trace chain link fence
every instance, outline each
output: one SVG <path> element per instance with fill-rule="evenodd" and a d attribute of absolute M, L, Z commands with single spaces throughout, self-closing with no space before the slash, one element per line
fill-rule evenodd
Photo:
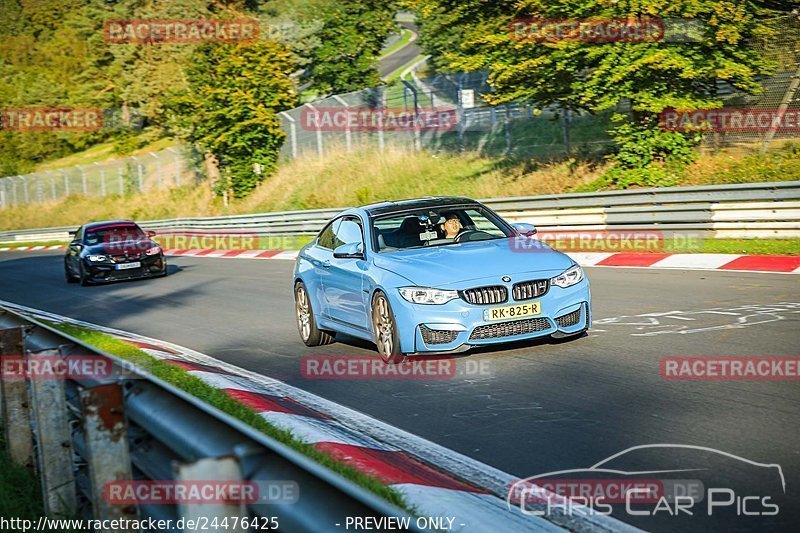
<path fill-rule="evenodd" d="M 184 147 L 176 146 L 159 151 L 118 159 L 22 175 L 0 178 L 0 207 L 57 200 L 72 194 L 79 194 L 97 196 L 122 195 L 190 184 L 198 179 L 193 153 Z"/>
<path fill-rule="evenodd" d="M 761 142 L 765 145 L 770 142 L 800 137 L 800 124 L 797 118 L 800 114 L 800 16 L 794 15 L 777 18 L 770 21 L 771 34 L 760 41 L 753 43 L 754 48 L 760 53 L 774 62 L 776 66 L 774 75 L 762 81 L 763 91 L 756 95 L 750 95 L 737 91 L 727 83 L 719 83 L 717 90 L 725 108 L 747 109 L 754 112 L 763 111 L 765 116 L 774 117 L 774 123 L 766 127 L 754 127 L 743 124 L 739 127 L 732 125 L 706 137 L 706 142 L 711 145 L 720 147 L 743 143 L 748 144 Z"/>
<path fill-rule="evenodd" d="M 391 85 L 331 96 L 282 113 L 281 118 L 286 140 L 281 155 L 283 160 L 309 155 L 321 156 L 339 150 L 358 151 L 370 149 L 382 150 L 389 146 L 415 150 L 458 152 L 477 151 L 487 155 L 544 158 L 566 154 L 599 155 L 612 143 L 609 133 L 611 112 L 593 115 L 566 111 L 556 108 L 539 108 L 518 104 L 488 105 L 484 98 L 491 90 L 484 73 L 460 73 L 421 78 L 414 75 Z M 434 115 L 446 118 L 446 123 L 429 120 Z"/>
<path fill-rule="evenodd" d="M 594 114 L 574 112 L 552 107 L 539 108 L 522 104 L 488 105 L 484 97 L 492 91 L 483 72 L 448 74 L 419 79 L 410 68 L 406 79 L 381 87 L 336 95 L 281 113 L 283 128 L 288 138 L 280 155 L 286 160 L 306 155 L 320 156 L 342 149 L 354 151 L 391 146 L 414 150 L 441 151 L 477 151 L 486 155 L 537 158 L 550 158 L 568 156 L 599 157 L 614 147 L 609 131 L 612 127 L 611 116 L 615 113 L 628 113 L 631 109 L 624 101 L 616 109 Z M 752 44 L 761 53 L 775 61 L 776 74 L 762 80 L 763 90 L 759 95 L 748 95 L 721 81 L 714 90 L 728 113 L 742 112 L 746 115 L 739 125 L 735 120 L 720 128 L 714 127 L 704 140 L 706 146 L 719 147 L 742 143 L 768 142 L 799 137 L 800 125 L 778 120 L 800 110 L 800 21 L 797 16 L 786 16 L 771 20 L 772 35 Z M 453 118 L 452 128 L 394 128 L 385 120 L 375 120 L 371 128 L 364 128 L 359 119 L 359 114 L 379 114 L 421 116 L 433 110 L 447 110 Z M 755 111 L 757 121 L 766 117 L 775 122 L 775 127 L 747 124 Z M 689 118 L 707 117 L 707 112 Z"/>

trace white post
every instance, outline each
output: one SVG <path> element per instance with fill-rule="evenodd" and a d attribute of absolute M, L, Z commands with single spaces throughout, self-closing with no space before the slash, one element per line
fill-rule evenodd
<path fill-rule="evenodd" d="M 348 152 L 352 152 L 352 138 L 351 134 L 349 116 L 345 127 L 346 148 Z M 334 94 L 333 98 L 341 104 L 348 110 L 349 106 L 346 101 L 339 96 Z"/>
<path fill-rule="evenodd" d="M 159 155 L 158 156 L 156 152 L 150 152 L 149 155 L 155 158 L 156 162 L 156 168 L 157 184 L 158 188 L 161 188 L 162 184 L 161 167 Z"/>
<path fill-rule="evenodd" d="M 322 131 L 319 126 L 319 121 L 317 120 L 316 136 L 317 148 L 318 155 L 321 159 L 324 155 L 323 142 Z M 310 104 L 304 104 L 309 108 L 316 113 L 318 113 L 316 108 Z"/>
<path fill-rule="evenodd" d="M 289 125 L 291 149 L 292 158 L 296 160 L 298 151 L 297 148 L 297 141 L 296 120 L 287 113 L 285 112 L 278 113 L 289 121 Z"/>
<path fill-rule="evenodd" d="M 170 147 L 166 149 L 175 155 L 176 170 L 174 178 L 176 186 L 180 186 L 180 176 L 182 164 L 181 159 L 181 155 L 174 147 Z"/>

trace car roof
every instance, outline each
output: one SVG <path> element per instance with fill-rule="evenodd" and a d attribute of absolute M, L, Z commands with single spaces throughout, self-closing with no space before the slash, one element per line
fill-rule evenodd
<path fill-rule="evenodd" d="M 395 201 L 388 201 L 361 206 L 360 208 L 367 212 L 371 216 L 375 216 L 419 209 L 432 208 L 439 208 L 457 205 L 477 205 L 480 203 L 473 199 L 465 197 L 440 196 L 438 197 L 428 197 Z"/>
<path fill-rule="evenodd" d="M 118 225 L 116 224 L 125 225 L 136 225 L 135 221 L 129 220 L 115 220 L 101 221 L 88 223 L 83 226 L 84 230 L 92 229 L 98 227 L 109 226 Z"/>

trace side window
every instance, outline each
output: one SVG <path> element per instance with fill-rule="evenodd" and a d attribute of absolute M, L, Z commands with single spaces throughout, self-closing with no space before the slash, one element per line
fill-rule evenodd
<path fill-rule="evenodd" d="M 359 224 L 355 219 L 349 218 L 348 219 L 344 219 L 338 224 L 334 224 L 334 229 L 335 237 L 334 248 L 335 248 L 344 244 L 357 243 L 362 243 L 363 241 L 361 224 Z"/>
<path fill-rule="evenodd" d="M 322 247 L 328 249 L 334 249 L 334 239 L 335 237 L 333 228 L 335 224 L 338 224 L 340 220 L 338 219 L 328 224 L 319 234 L 317 244 Z"/>
<path fill-rule="evenodd" d="M 76 232 L 74 239 L 75 241 L 82 242 L 83 240 L 83 226 L 80 226 Z"/>

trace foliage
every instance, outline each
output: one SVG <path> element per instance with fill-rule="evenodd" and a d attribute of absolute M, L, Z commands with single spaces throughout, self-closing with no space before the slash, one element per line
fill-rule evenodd
<path fill-rule="evenodd" d="M 423 44 L 427 52 L 436 55 L 434 62 L 453 70 L 488 70 L 492 93 L 486 98 L 494 103 L 524 101 L 540 107 L 553 106 L 594 112 L 618 108 L 622 104 L 630 107 L 635 130 L 616 130 L 621 141 L 633 134 L 646 145 L 639 149 L 627 148 L 621 151 L 616 179 L 632 183 L 644 182 L 641 168 L 659 166 L 655 181 L 669 184 L 684 157 L 683 151 L 693 138 L 681 139 L 681 133 L 646 135 L 642 128 L 656 129 L 655 117 L 666 109 L 690 110 L 721 107 L 721 103 L 716 94 L 717 81 L 726 81 L 743 92 L 754 93 L 760 91 L 759 76 L 772 72 L 774 62 L 752 46 L 753 42 L 767 38 L 771 31 L 764 18 L 770 13 L 766 2 L 719 0 L 509 0 L 405 0 L 420 16 L 424 35 L 439 34 Z M 514 24 L 517 19 L 588 19 L 638 18 L 683 19 L 690 21 L 684 43 L 673 37 L 647 42 L 534 41 L 521 38 Z M 671 146 L 677 150 L 675 158 L 664 157 Z M 630 161 L 633 156 L 645 156 L 640 164 Z M 651 157 L 647 155 L 654 147 L 656 153 Z M 673 31 L 667 21 L 666 32 Z"/>
<path fill-rule="evenodd" d="M 377 68 L 377 61 L 386 39 L 396 28 L 393 21 L 396 8 L 392 0 L 342 0 L 333 4 L 323 12 L 323 25 L 318 33 L 319 45 L 310 52 L 310 62 L 308 70 L 312 88 L 322 93 L 340 93 L 378 85 L 380 78 Z"/>
<path fill-rule="evenodd" d="M 277 113 L 296 105 L 296 95 L 289 76 L 294 68 L 289 52 L 283 45 L 264 40 L 255 42 L 202 45 L 191 58 L 191 67 L 187 70 L 188 87 L 171 98 L 172 123 L 179 135 L 217 158 L 223 177 L 222 188 L 230 187 L 237 198 L 249 193 L 260 180 L 276 168 L 280 147 L 284 138 Z"/>
<path fill-rule="evenodd" d="M 617 153 L 610 157 L 614 163 L 604 176 L 607 185 L 616 188 L 626 188 L 636 186 L 653 186 L 660 187 L 676 185 L 680 180 L 686 167 L 696 159 L 697 154 L 694 149 L 701 139 L 699 133 L 689 134 L 661 130 L 655 121 L 641 123 L 623 122 L 618 114 L 615 118 L 618 125 L 611 131 L 618 147 Z"/>

